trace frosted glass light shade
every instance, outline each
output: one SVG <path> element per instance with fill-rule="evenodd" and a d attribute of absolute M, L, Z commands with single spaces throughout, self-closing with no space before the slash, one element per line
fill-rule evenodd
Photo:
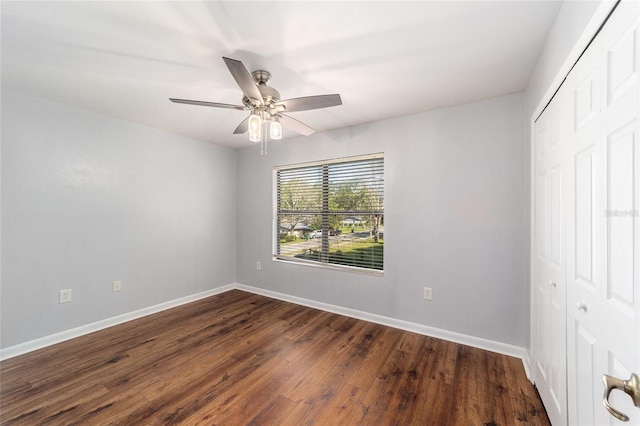
<path fill-rule="evenodd" d="M 279 122 L 277 118 L 274 118 L 272 122 L 270 124 L 270 138 L 273 140 L 280 140 L 282 137 L 282 126 L 280 122 Z"/>
<path fill-rule="evenodd" d="M 259 115 L 256 114 L 252 114 L 249 119 L 248 124 L 249 137 L 250 141 L 255 142 L 261 142 L 261 135 L 262 125 Z"/>

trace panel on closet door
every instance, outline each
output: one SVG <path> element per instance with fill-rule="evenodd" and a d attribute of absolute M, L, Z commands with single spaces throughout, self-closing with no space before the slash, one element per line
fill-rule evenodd
<path fill-rule="evenodd" d="M 543 173 L 536 176 L 535 193 L 535 216 L 534 220 L 535 234 L 535 247 L 536 253 L 539 259 L 544 261 L 548 258 L 547 225 L 547 177 L 545 173 Z"/>
<path fill-rule="evenodd" d="M 539 282 L 536 284 L 537 292 L 537 297 L 535 298 L 536 322 L 536 350 L 537 348 L 536 365 L 538 378 L 544 380 L 542 381 L 547 382 L 547 366 L 549 354 L 548 333 L 547 333 L 549 326 L 549 316 L 547 310 L 548 305 L 549 293 L 544 283 Z"/>
<path fill-rule="evenodd" d="M 594 194 L 594 164 L 593 149 L 588 149 L 575 155 L 575 246 L 574 244 L 575 251 L 574 255 L 575 263 L 575 279 L 581 283 L 592 287 L 594 286 L 593 277 L 594 267 L 593 263 L 594 257 L 594 216 L 593 208 Z"/>
<path fill-rule="evenodd" d="M 549 317 L 550 321 L 548 332 L 550 341 L 549 354 L 549 372 L 550 378 L 548 382 L 552 398 L 558 412 L 565 412 L 564 406 L 566 403 L 564 394 L 565 394 L 566 379 L 564 366 L 565 362 L 565 328 L 566 324 L 564 320 L 565 312 L 563 307 L 557 299 L 552 298 L 550 305 L 550 313 Z"/>
<path fill-rule="evenodd" d="M 557 165 L 551 170 L 550 183 L 550 235 L 551 261 L 556 267 L 561 266 L 563 262 L 562 257 L 562 244 L 563 242 L 562 229 L 562 171 L 561 166 Z"/>
<path fill-rule="evenodd" d="M 598 74 L 595 70 L 587 76 L 575 89 L 574 93 L 575 129 L 578 130 L 582 128 L 597 116 L 599 105 L 599 101 L 597 88 L 598 82 Z"/>
<path fill-rule="evenodd" d="M 575 399 L 573 399 L 577 405 L 575 424 L 580 425 L 592 425 L 596 424 L 597 415 L 595 415 L 593 401 L 596 391 L 594 384 L 599 383 L 596 376 L 597 372 L 596 359 L 596 349 L 597 339 L 585 328 L 577 321 L 574 325 L 575 329 L 576 361 L 576 370 L 578 373 L 575 377 L 576 382 L 572 388 L 576 391 Z M 601 409 L 598 405 L 597 409 Z"/>
<path fill-rule="evenodd" d="M 630 29 L 623 34 L 609 50 L 607 55 L 608 69 L 607 87 L 608 103 L 613 104 L 617 98 L 623 94 L 635 83 L 637 78 L 638 64 L 639 59 L 636 54 L 638 41 L 638 29 L 630 26 Z"/>
<path fill-rule="evenodd" d="M 536 170 L 542 170 L 544 167 L 540 164 L 545 161 L 547 157 L 548 130 L 547 123 L 540 119 L 540 122 L 536 124 L 535 154 L 536 162 Z"/>
<path fill-rule="evenodd" d="M 633 309 L 634 297 L 634 258 L 638 256 L 637 249 L 634 245 L 634 218 L 638 213 L 634 204 L 635 186 L 635 155 L 637 135 L 637 123 L 634 121 L 608 136 L 607 152 L 608 196 L 606 213 L 608 233 L 607 262 L 607 298 Z"/>
<path fill-rule="evenodd" d="M 551 119 L 549 140 L 551 156 L 557 159 L 560 154 L 559 152 L 561 145 L 561 141 L 564 135 L 563 129 L 564 123 L 563 124 L 564 117 L 562 109 L 558 109 L 553 115 Z"/>

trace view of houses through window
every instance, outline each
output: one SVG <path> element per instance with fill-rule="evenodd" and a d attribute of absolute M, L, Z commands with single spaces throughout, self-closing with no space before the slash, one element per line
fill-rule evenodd
<path fill-rule="evenodd" d="M 377 271 L 383 271 L 384 245 L 384 162 L 383 153 L 366 156 L 275 168 L 274 173 L 275 184 L 274 215 L 274 257 L 285 260 L 317 263 L 335 267 L 361 268 Z"/>

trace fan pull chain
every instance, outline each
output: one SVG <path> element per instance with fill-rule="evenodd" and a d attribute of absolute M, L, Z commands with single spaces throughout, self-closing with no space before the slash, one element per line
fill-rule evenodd
<path fill-rule="evenodd" d="M 263 156 L 267 156 L 267 149 L 268 135 L 267 130 L 268 122 L 263 120 L 262 125 L 261 143 L 261 150 L 260 155 Z"/>

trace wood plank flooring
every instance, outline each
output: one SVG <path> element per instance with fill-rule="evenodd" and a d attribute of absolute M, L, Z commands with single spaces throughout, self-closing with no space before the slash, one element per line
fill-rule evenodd
<path fill-rule="evenodd" d="M 234 290 L 0 362 L 0 420 L 1 424 L 48 425 L 90 424 L 155 425 L 175 424 L 196 425 L 482 425 L 550 425 L 535 389 L 527 379 L 520 360 L 506 356 L 256 295 Z"/>

